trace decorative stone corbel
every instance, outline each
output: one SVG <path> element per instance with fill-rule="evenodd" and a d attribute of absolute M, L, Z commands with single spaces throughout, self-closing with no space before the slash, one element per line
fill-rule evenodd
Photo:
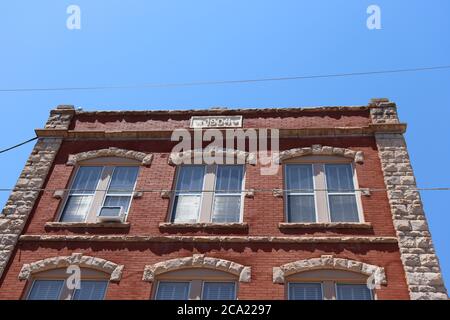
<path fill-rule="evenodd" d="M 278 198 L 282 198 L 283 196 L 283 190 L 281 189 L 273 189 L 272 192 L 274 197 Z"/>
<path fill-rule="evenodd" d="M 170 190 L 162 190 L 160 194 L 161 198 L 166 199 L 170 199 L 172 194 L 172 191 Z"/>
<path fill-rule="evenodd" d="M 59 190 L 55 190 L 53 194 L 53 198 L 58 199 L 63 199 L 65 194 L 65 190 L 61 189 Z"/>

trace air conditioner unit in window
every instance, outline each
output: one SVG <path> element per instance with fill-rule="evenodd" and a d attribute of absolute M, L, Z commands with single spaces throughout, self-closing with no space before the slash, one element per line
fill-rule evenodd
<path fill-rule="evenodd" d="M 122 206 L 103 206 L 100 210 L 98 216 L 97 215 L 97 220 L 101 222 L 123 222 L 125 214 Z"/>

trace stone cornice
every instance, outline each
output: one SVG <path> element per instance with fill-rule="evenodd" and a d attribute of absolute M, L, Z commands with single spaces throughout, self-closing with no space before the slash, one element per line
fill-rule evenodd
<path fill-rule="evenodd" d="M 370 110 L 368 106 L 360 105 L 358 106 L 325 106 L 303 107 L 270 108 L 248 108 L 244 109 L 240 108 L 231 109 L 225 108 L 197 109 L 185 110 L 115 110 L 93 111 L 82 111 L 76 110 L 76 115 L 97 116 L 113 116 L 124 115 L 128 116 L 132 115 L 141 116 L 164 115 L 216 115 L 255 114 L 270 113 L 268 114 L 281 113 L 290 113 L 288 114 L 303 112 L 307 113 L 316 112 L 341 112 L 364 111 Z"/>
<path fill-rule="evenodd" d="M 107 131 L 97 130 L 89 131 L 85 130 L 81 131 L 60 129 L 35 129 L 37 137 L 58 137 L 68 139 L 125 139 L 133 139 L 137 140 L 142 139 L 161 139 L 170 140 L 173 130 L 143 130 L 137 131 L 129 130 Z M 318 136 L 350 136 L 373 135 L 376 133 L 405 133 L 407 125 L 403 123 L 383 123 L 381 124 L 372 124 L 362 127 L 339 127 L 317 128 L 280 129 L 279 130 L 281 138 L 296 138 Z M 251 128 L 243 128 L 244 130 Z"/>
<path fill-rule="evenodd" d="M 80 242 L 138 242 L 161 243 L 393 243 L 397 243 L 397 237 L 387 236 L 304 236 L 215 236 L 178 236 L 172 235 L 168 236 L 160 235 L 156 236 L 130 235 L 39 235 L 23 235 L 18 239 L 22 242 L 32 242 L 36 241 L 51 242 L 67 241 Z"/>

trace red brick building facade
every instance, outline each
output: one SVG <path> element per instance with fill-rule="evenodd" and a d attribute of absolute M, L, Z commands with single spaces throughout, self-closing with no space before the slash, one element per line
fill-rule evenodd
<path fill-rule="evenodd" d="M 52 111 L 45 128 L 36 130 L 39 139 L 0 217 L 0 299 L 27 299 L 35 279 L 58 278 L 58 270 L 77 264 L 82 270 L 92 270 L 108 282 L 103 297 L 107 299 L 156 299 L 158 283 L 172 279 L 180 282 L 194 280 L 234 282 L 234 295 L 239 299 L 288 299 L 308 291 L 300 285 L 289 291 L 289 283 L 322 283 L 322 297 L 345 298 L 346 286 L 333 292 L 324 283 L 365 284 L 367 278 L 374 277 L 376 285 L 371 292 L 374 299 L 446 299 L 447 295 L 416 186 L 403 137 L 406 126 L 398 120 L 395 104 L 384 99 L 374 99 L 368 106 L 311 108 L 172 111 L 106 111 L 92 112 L 78 111 L 69 106 L 61 106 Z M 280 168 L 274 175 L 261 175 L 261 163 L 251 161 L 251 154 L 243 151 L 245 174 L 243 178 L 240 218 L 232 222 L 192 221 L 177 223 L 173 219 L 178 166 L 173 163 L 173 147 L 178 143 L 170 140 L 173 130 L 182 128 L 192 131 L 190 120 L 194 116 L 242 116 L 242 129 L 279 129 Z M 355 220 L 289 220 L 286 187 L 286 165 L 298 163 L 329 163 L 336 162 L 354 168 L 355 196 L 359 217 Z M 65 221 L 61 218 L 78 170 L 83 166 L 111 165 L 116 166 L 132 164 L 138 168 L 126 221 L 107 222 L 95 220 Z M 313 197 L 317 203 L 326 194 L 319 190 Z M 190 157 L 188 151 L 174 156 Z M 191 282 L 191 292 L 198 283 Z M 308 210 L 299 206 L 296 211 Z"/>

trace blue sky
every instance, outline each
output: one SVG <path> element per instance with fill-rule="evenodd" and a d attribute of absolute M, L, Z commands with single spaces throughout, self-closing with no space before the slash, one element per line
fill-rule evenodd
<path fill-rule="evenodd" d="M 29 1 L 18 0 L 0 2 L 0 89 L 36 87 L 58 87 L 204 81 L 354 72 L 440 65 L 450 65 L 450 22 L 448 15 L 450 4 L 449 0 L 417 1 L 358 0 L 332 1 L 199 0 L 121 1 L 115 0 Z M 33 129 L 42 127 L 50 109 L 59 104 L 72 104 L 85 110 L 106 109 L 132 109 L 207 108 L 213 106 L 244 107 L 270 107 L 365 104 L 373 97 L 387 97 L 398 103 L 401 120 L 408 123 L 407 141 L 419 187 L 450 187 L 449 119 L 450 115 L 450 70 L 278 82 L 173 88 L 48 92 L 0 92 L 0 149 L 34 137 Z M 450 195 L 448 191 L 421 192 L 428 219 L 447 285 L 450 286 L 450 235 L 447 224 L 450 220 L 447 200 Z M 13 187 L 31 149 L 31 144 L 0 155 L 0 189 Z M 381 7 L 382 30 L 368 30 L 366 26 L 366 9 L 372 3 Z M 72 3 L 81 7 L 81 30 L 67 30 L 66 25 L 66 9 Z M 0 205 L 5 202 L 8 194 L 0 191 Z"/>

